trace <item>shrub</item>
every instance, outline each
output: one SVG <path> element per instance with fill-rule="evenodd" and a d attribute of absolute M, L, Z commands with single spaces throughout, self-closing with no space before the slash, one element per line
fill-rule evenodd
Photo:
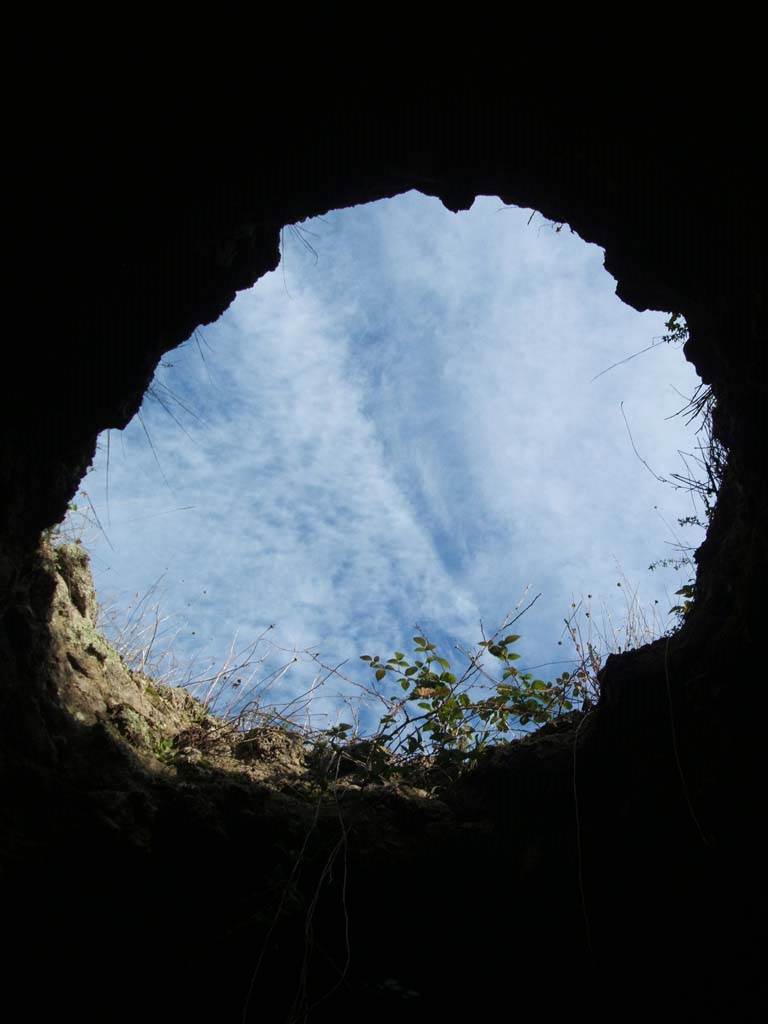
<path fill-rule="evenodd" d="M 399 650 L 385 661 L 378 656 L 361 655 L 375 677 L 370 691 L 386 705 L 371 742 L 390 772 L 413 759 L 446 759 L 463 768 L 471 767 L 488 745 L 512 732 L 515 723 L 541 725 L 574 708 L 587 694 L 580 675 L 566 672 L 550 683 L 518 668 L 515 663 L 522 657 L 514 647 L 522 637 L 515 633 L 503 634 L 503 628 L 468 654 L 467 665 L 458 677 L 449 662 L 424 635 L 415 635 L 412 660 Z M 344 741 L 354 728 L 343 722 L 328 733 L 335 742 Z M 486 657 L 494 660 L 486 665 Z"/>

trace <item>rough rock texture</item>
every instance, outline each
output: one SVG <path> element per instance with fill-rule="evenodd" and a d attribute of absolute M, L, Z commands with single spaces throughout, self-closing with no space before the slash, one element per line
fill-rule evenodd
<path fill-rule="evenodd" d="M 147 772 L 164 775 L 193 767 L 200 771 L 234 772 L 252 781 L 268 780 L 273 787 L 305 770 L 306 753 L 302 736 L 267 725 L 240 732 L 234 723 L 223 721 L 208 713 L 206 706 L 183 689 L 161 685 L 142 673 L 130 669 L 98 629 L 98 608 L 87 552 L 77 544 L 52 545 L 43 542 L 40 552 L 40 573 L 48 575 L 53 588 L 50 623 L 50 665 L 47 672 L 56 688 L 56 699 L 66 713 L 89 730 L 106 733 L 134 764 L 137 758 Z"/>
<path fill-rule="evenodd" d="M 757 115 L 746 95 L 734 100 L 726 123 L 704 101 L 624 104 L 617 113 L 565 99 L 559 105 L 421 92 L 405 101 L 323 77 L 290 106 L 283 91 L 253 78 L 249 97 L 113 95 L 105 85 L 76 97 L 61 82 L 20 118 L 15 192 L 18 235 L 8 244 L 23 278 L 12 299 L 20 322 L 0 413 L 0 669 L 2 673 L 3 897 L 8 998 L 24 996 L 29 1020 L 303 1020 L 345 1020 L 377 1014 L 420 1021 L 528 1011 L 550 1020 L 565 1012 L 622 1020 L 645 1007 L 668 1016 L 708 1014 L 722 1001 L 731 1019 L 750 1019 L 762 985 L 758 951 L 764 931 L 764 843 L 759 812 L 764 792 L 758 649 L 767 558 L 765 267 L 762 201 L 764 170 L 750 147 Z M 607 662 L 598 709 L 490 756 L 473 777 L 435 798 L 387 787 L 347 788 L 337 801 L 314 801 L 242 771 L 191 766 L 186 774 L 157 756 L 157 711 L 145 686 L 129 679 L 92 631 L 92 597 L 74 558 L 57 574 L 39 544 L 40 532 L 60 518 L 94 452 L 98 431 L 128 423 L 161 355 L 222 313 L 234 296 L 277 264 L 279 230 L 286 223 L 412 188 L 438 196 L 455 211 L 482 193 L 540 211 L 603 247 L 620 296 L 634 307 L 682 311 L 691 329 L 686 354 L 718 398 L 717 430 L 732 454 L 707 541 L 699 551 L 698 605 L 679 636 Z"/>

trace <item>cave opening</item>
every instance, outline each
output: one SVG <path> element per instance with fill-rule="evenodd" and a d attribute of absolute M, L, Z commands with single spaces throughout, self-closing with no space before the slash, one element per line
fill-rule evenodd
<path fill-rule="evenodd" d="M 589 646 L 594 671 L 609 653 L 656 639 L 675 624 L 667 612 L 694 572 L 690 554 L 703 533 L 702 511 L 668 485 L 680 451 L 693 450 L 693 428 L 676 415 L 699 381 L 669 336 L 666 313 L 638 313 L 613 295 L 615 283 L 602 267 L 603 250 L 537 213 L 480 196 L 469 211 L 452 214 L 437 200 L 412 192 L 283 229 L 281 265 L 236 299 L 224 316 L 163 357 L 138 416 L 121 435 L 105 434 L 66 530 L 87 535 L 98 592 L 105 595 L 105 628 L 137 665 L 169 682 L 189 686 L 221 712 L 236 715 L 244 708 L 276 708 L 310 692 L 293 706 L 294 719 L 326 727 L 349 716 L 355 689 L 341 671 L 322 694 L 312 688 L 329 666 L 360 665 L 359 656 L 412 649 L 412 634 L 422 632 L 453 660 L 540 594 L 520 623 L 522 667 L 550 677 L 578 666 Z M 363 730 L 374 722 L 369 705 L 356 705 Z M 674 572 L 649 574 L 648 565 L 667 562 Z"/>
<path fill-rule="evenodd" d="M 527 106 L 504 95 L 475 100 L 412 94 L 407 104 L 372 104 L 345 85 L 327 106 L 268 104 L 255 132 L 252 91 L 239 129 L 231 124 L 225 161 L 220 146 L 192 147 L 225 116 L 208 78 L 209 118 L 196 103 L 179 112 L 136 100 L 107 117 L 93 106 L 55 127 L 65 159 L 55 160 L 44 113 L 33 118 L 32 202 L 21 204 L 21 252 L 36 302 L 15 302 L 30 327 L 45 267 L 56 266 L 41 327 L 44 349 L 19 343 L 22 372 L 8 377 L 4 447 L 3 653 L 4 903 L 8 931 L 7 994 L 46 1019 L 67 1012 L 82 1020 L 155 1015 L 164 1019 L 284 1019 L 302 981 L 318 1010 L 310 1019 L 465 1017 L 529 1009 L 554 1019 L 580 1008 L 598 1020 L 642 1009 L 710 1015 L 715 1005 L 748 1019 L 765 991 L 760 951 L 765 850 L 758 814 L 762 772 L 760 672 L 755 669 L 766 555 L 764 269 L 752 111 L 747 90 L 731 103 L 727 131 L 701 99 L 679 102 L 677 89 L 604 117 L 589 104 Z M 132 727 L 156 724 L 158 694 L 121 671 L 90 632 L 73 634 L 63 582 L 35 549 L 41 530 L 59 519 L 83 474 L 100 429 L 123 427 L 138 406 L 157 361 L 202 323 L 213 323 L 240 290 L 276 266 L 279 228 L 313 214 L 391 195 L 403 185 L 429 188 L 452 209 L 464 209 L 476 193 L 504 196 L 569 224 L 603 246 L 621 296 L 636 308 L 682 309 L 692 330 L 686 353 L 717 397 L 717 429 L 732 454 L 707 538 L 697 553 L 699 592 L 691 619 L 675 637 L 609 662 L 600 706 L 570 723 L 492 752 L 476 773 L 432 798 L 394 786 L 348 787 L 322 814 L 283 779 L 242 781 L 243 763 L 215 772 L 192 760 L 178 767 L 144 758 L 150 747 Z M 293 870 L 313 831 L 314 856 Z M 172 483 L 161 437 L 158 458 Z"/>

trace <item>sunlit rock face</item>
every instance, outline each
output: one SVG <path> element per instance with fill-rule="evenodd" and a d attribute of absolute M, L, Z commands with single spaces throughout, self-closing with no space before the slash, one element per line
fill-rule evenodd
<path fill-rule="evenodd" d="M 16 950 L 9 972 L 47 1020 L 54 1008 L 93 1021 L 152 1010 L 156 1019 L 290 1020 L 318 1001 L 310 1021 L 381 1009 L 402 1019 L 455 1018 L 458 1011 L 585 1006 L 621 1017 L 630 1002 L 659 1000 L 681 1011 L 756 997 L 756 942 L 765 851 L 753 820 L 762 793 L 756 655 L 766 561 L 765 407 L 765 264 L 756 202 L 758 169 L 748 153 L 735 160 L 728 136 L 689 109 L 622 113 L 513 108 L 486 99 L 482 109 L 458 97 L 389 108 L 386 98 L 323 95 L 319 85 L 303 111 L 271 105 L 254 129 L 254 107 L 115 98 L 68 117 L 74 99 L 60 94 L 25 127 L 17 257 L 28 290 L 14 297 L 24 328 L 10 340 L 19 368 L 6 373 L 0 458 L 2 549 L 0 556 L 4 905 Z M 435 798 L 378 787 L 347 791 L 343 806 L 314 807 L 276 786 L 227 773 L 181 778 L 137 753 L 108 723 L 109 688 L 131 685 L 86 630 L 62 636 L 63 624 L 88 620 L 88 580 L 75 573 L 69 591 L 75 611 L 63 616 L 64 584 L 38 546 L 39 533 L 62 516 L 104 428 L 124 426 L 135 412 L 160 356 L 221 314 L 237 292 L 277 265 L 279 231 L 287 223 L 415 188 L 438 197 L 453 211 L 486 194 L 537 210 L 603 247 L 620 296 L 633 307 L 681 311 L 692 332 L 685 352 L 718 399 L 717 430 L 732 454 L 699 565 L 698 606 L 679 636 L 608 662 L 598 710 L 494 755 L 473 776 Z M 98 693 L 74 702 L 66 687 L 89 685 Z M 608 999 L 615 987 L 624 991 L 625 1005 Z M 162 945 L 162 970 L 148 967 Z"/>

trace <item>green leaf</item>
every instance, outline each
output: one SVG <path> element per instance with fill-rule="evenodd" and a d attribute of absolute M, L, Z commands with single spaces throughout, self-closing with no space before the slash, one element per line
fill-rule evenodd
<path fill-rule="evenodd" d="M 372 660 L 371 656 L 365 655 L 361 656 L 360 656 L 362 660 L 370 662 Z"/>
<path fill-rule="evenodd" d="M 426 639 L 420 636 L 414 636 L 413 639 L 414 642 L 420 645 L 426 645 Z"/>
<path fill-rule="evenodd" d="M 417 666 L 411 666 L 406 669 L 404 674 L 407 676 L 411 676 L 418 671 Z"/>
<path fill-rule="evenodd" d="M 517 642 L 522 637 L 519 635 L 507 635 L 502 642 L 503 645 L 508 645 L 508 644 Z"/>
<path fill-rule="evenodd" d="M 409 690 L 408 689 L 410 684 L 408 680 L 403 678 L 400 682 L 401 688 L 405 691 Z"/>
<path fill-rule="evenodd" d="M 380 681 L 386 674 L 386 670 L 383 668 L 378 668 L 375 673 L 376 679 Z"/>
<path fill-rule="evenodd" d="M 422 709 L 426 711 L 432 711 L 433 709 L 430 703 L 424 702 L 420 702 L 417 706 Z"/>

